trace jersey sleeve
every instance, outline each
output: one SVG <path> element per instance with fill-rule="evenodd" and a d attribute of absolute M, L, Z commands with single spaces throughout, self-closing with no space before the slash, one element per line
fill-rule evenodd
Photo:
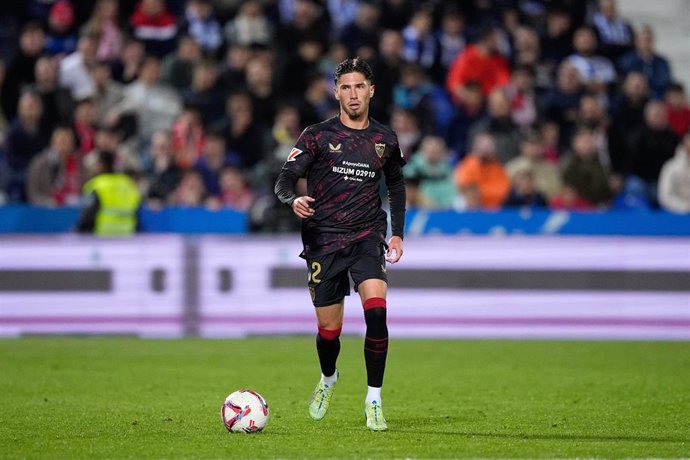
<path fill-rule="evenodd" d="M 305 176 L 308 170 L 316 157 L 317 153 L 315 138 L 311 129 L 307 128 L 303 132 L 290 152 L 277 178 L 274 191 L 279 200 L 283 203 L 291 206 L 293 201 L 298 197 L 294 191 L 295 185 L 298 179 Z"/>
<path fill-rule="evenodd" d="M 402 238 L 404 234 L 406 195 L 403 172 L 402 174 L 402 168 L 406 163 L 402 155 L 402 152 L 396 142 L 393 153 L 384 164 L 384 169 L 385 181 L 388 192 L 389 203 L 391 218 L 391 227 L 393 236 L 398 236 Z"/>

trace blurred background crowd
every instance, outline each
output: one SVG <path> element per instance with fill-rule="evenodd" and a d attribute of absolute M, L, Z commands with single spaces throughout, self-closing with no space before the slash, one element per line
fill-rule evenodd
<path fill-rule="evenodd" d="M 674 80 L 672 64 L 656 49 L 654 31 L 647 25 L 633 25 L 618 12 L 615 0 L 471 0 L 463 1 L 345 0 L 4 0 L 0 5 L 0 202 L 47 206 L 80 205 L 84 183 L 96 172 L 100 153 L 114 153 L 116 168 L 134 177 L 141 191 L 144 205 L 155 208 L 166 206 L 231 208 L 248 211 L 253 231 L 291 231 L 297 223 L 286 206 L 279 205 L 272 194 L 274 180 L 293 144 L 305 126 L 337 114 L 332 75 L 336 64 L 347 57 L 361 56 L 373 66 L 376 88 L 370 114 L 396 130 L 404 157 L 409 207 L 464 210 L 530 207 L 576 210 L 639 208 L 690 212 L 690 114 L 684 85 Z"/>

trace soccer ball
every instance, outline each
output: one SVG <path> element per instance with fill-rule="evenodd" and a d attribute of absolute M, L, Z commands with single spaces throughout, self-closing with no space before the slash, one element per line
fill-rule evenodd
<path fill-rule="evenodd" d="M 221 409 L 221 415 L 224 425 L 228 431 L 235 432 L 254 433 L 263 430 L 267 424 L 269 419 L 269 408 L 264 398 L 256 392 L 249 390 L 241 389 L 230 394 L 225 400 Z"/>

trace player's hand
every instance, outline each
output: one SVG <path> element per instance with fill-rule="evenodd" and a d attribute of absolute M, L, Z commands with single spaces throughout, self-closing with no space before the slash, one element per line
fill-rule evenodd
<path fill-rule="evenodd" d="M 403 240 L 398 236 L 394 236 L 389 239 L 388 245 L 388 249 L 386 255 L 386 261 L 393 264 L 399 261 L 403 254 Z"/>
<path fill-rule="evenodd" d="M 292 206 L 293 211 L 299 218 L 304 219 L 308 218 L 314 215 L 315 211 L 310 204 L 316 200 L 309 196 L 302 196 L 297 198 L 293 201 Z"/>

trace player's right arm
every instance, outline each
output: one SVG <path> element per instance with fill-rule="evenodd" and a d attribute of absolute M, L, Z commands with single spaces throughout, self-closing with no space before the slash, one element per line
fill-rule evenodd
<path fill-rule="evenodd" d="M 307 196 L 298 196 L 295 192 L 295 185 L 298 179 L 305 176 L 314 160 L 316 154 L 315 143 L 313 134 L 308 127 L 300 136 L 295 146 L 291 151 L 276 181 L 274 191 L 279 200 L 283 203 L 291 206 L 295 214 L 302 219 L 310 217 L 314 214 L 314 210 L 310 204 L 314 202 L 314 198 Z"/>

